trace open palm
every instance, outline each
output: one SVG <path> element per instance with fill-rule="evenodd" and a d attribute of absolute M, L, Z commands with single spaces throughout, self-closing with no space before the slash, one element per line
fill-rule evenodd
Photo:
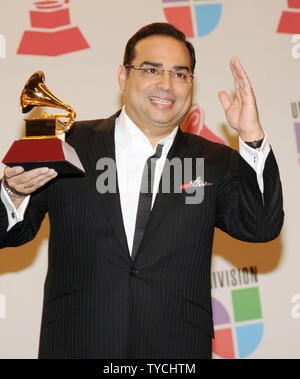
<path fill-rule="evenodd" d="M 263 139 L 264 135 L 259 120 L 255 97 L 248 77 L 240 62 L 237 58 L 233 57 L 230 62 L 230 67 L 234 80 L 234 84 L 236 96 L 233 102 L 226 91 L 219 92 L 219 98 L 224 110 L 227 121 L 232 128 L 236 130 L 244 141 L 251 141 Z"/>

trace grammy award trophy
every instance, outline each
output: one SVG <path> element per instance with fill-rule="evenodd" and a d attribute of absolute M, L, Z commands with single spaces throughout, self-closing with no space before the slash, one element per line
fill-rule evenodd
<path fill-rule="evenodd" d="M 51 93 L 45 84 L 45 77 L 43 71 L 37 71 L 27 81 L 20 97 L 21 108 L 23 113 L 27 113 L 36 107 L 50 107 L 62 109 L 69 113 L 63 114 L 50 114 L 44 113 L 42 118 L 25 119 L 25 137 L 19 140 L 14 142 L 2 162 L 8 166 L 22 166 L 24 170 L 28 170 L 40 167 L 47 167 L 55 169 L 60 174 L 73 174 L 84 173 L 84 169 L 74 148 L 62 140 L 58 136 L 69 131 L 75 120 L 76 114 L 72 108 L 64 103 Z M 58 119 L 69 119 L 64 122 Z"/>

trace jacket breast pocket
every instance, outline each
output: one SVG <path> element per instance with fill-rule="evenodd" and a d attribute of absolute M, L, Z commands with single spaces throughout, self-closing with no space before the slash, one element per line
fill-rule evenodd
<path fill-rule="evenodd" d="M 214 328 L 213 324 L 212 315 L 200 305 L 190 301 L 185 298 L 182 303 L 182 312 L 184 321 L 196 327 L 200 328 L 207 333 L 210 337 L 214 338 Z"/>

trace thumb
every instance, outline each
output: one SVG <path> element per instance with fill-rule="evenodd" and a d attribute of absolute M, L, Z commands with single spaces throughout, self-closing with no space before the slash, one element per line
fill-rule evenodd
<path fill-rule="evenodd" d="M 227 111 L 232 104 L 232 102 L 229 96 L 226 91 L 220 91 L 218 94 L 219 99 L 225 112 Z"/>

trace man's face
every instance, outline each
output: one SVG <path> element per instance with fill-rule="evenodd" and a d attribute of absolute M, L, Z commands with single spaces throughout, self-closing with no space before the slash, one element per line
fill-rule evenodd
<path fill-rule="evenodd" d="M 177 126 L 183 119 L 191 106 L 193 85 L 190 83 L 178 82 L 171 78 L 169 72 L 164 72 L 162 76 L 155 79 L 150 79 L 144 76 L 142 71 L 133 69 L 127 74 L 123 65 L 119 70 L 119 81 L 120 87 L 124 94 L 125 111 L 136 125 L 146 132 L 158 134 L 169 131 Z M 189 76 L 191 73 L 190 56 L 189 52 L 184 43 L 175 39 L 175 38 L 163 35 L 154 35 L 141 40 L 135 46 L 136 55 L 131 65 L 146 67 L 156 67 L 168 70 L 186 72 Z"/>

